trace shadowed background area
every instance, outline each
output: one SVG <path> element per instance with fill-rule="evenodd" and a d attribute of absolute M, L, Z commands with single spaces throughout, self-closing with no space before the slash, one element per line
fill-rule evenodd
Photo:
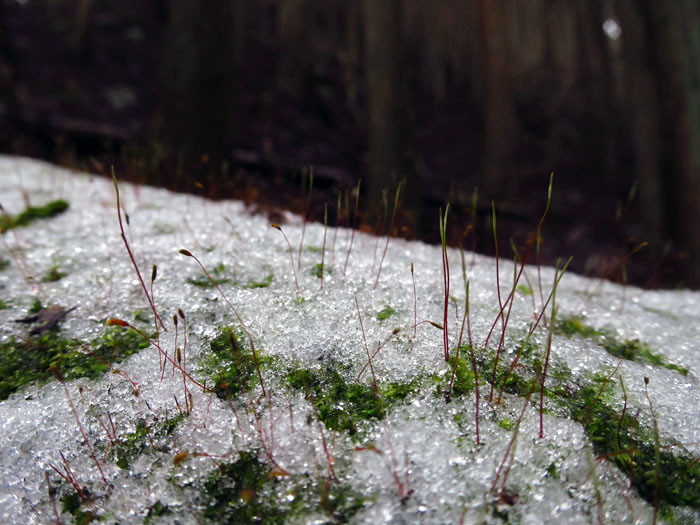
<path fill-rule="evenodd" d="M 120 178 L 218 198 L 239 197 L 276 222 L 283 207 L 322 221 L 326 203 L 330 225 L 352 223 L 353 189 L 362 177 L 359 224 L 366 230 L 387 231 L 397 185 L 404 179 L 399 216 L 392 233 L 438 243 L 438 208 L 450 202 L 449 243 L 494 254 L 491 201 L 495 201 L 501 257 L 513 257 L 510 238 L 523 256 L 544 208 L 550 171 L 555 173 L 553 201 L 542 232 L 541 262 L 551 264 L 572 254 L 574 271 L 652 287 L 700 286 L 700 6 L 696 1 L 612 0 L 569 1 L 555 0 L 486 0 L 425 2 L 421 0 L 260 0 L 255 2 L 167 0 L 0 0 L 0 152 L 43 158 L 62 165 L 105 174 L 113 163 Z"/>

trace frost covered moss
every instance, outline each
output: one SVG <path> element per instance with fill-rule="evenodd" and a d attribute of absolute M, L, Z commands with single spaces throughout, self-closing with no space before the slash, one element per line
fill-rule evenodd
<path fill-rule="evenodd" d="M 589 339 L 602 339 L 600 344 L 612 356 L 630 361 L 659 366 L 676 371 L 682 375 L 687 375 L 688 369 L 666 361 L 662 355 L 653 351 L 647 344 L 636 339 L 620 341 L 607 331 L 595 329 L 584 324 L 579 317 L 568 317 L 558 322 L 556 328 L 557 332 L 568 337 L 577 336 Z"/>
<path fill-rule="evenodd" d="M 273 359 L 269 356 L 261 355 L 259 351 L 255 353 L 245 344 L 242 335 L 229 326 L 220 329 L 218 336 L 210 342 L 211 353 L 203 358 L 199 366 L 199 372 L 214 384 L 213 390 L 220 399 L 231 399 L 241 392 L 248 392 L 259 383 L 258 370 L 270 365 Z"/>
<path fill-rule="evenodd" d="M 320 514 L 327 518 L 324 522 L 345 523 L 363 506 L 364 498 L 348 486 L 336 481 L 332 481 L 319 477 L 297 476 L 280 478 L 261 460 L 256 452 L 242 451 L 236 462 L 220 464 L 217 470 L 212 472 L 205 483 L 203 494 L 204 518 L 212 523 L 246 524 L 251 523 L 281 524 L 302 520 L 306 517 L 312 516 L 318 520 Z"/>
<path fill-rule="evenodd" d="M 104 335 L 88 343 L 61 336 L 57 329 L 35 338 L 20 339 L 12 338 L 7 342 L 0 345 L 0 400 L 6 399 L 10 395 L 32 381 L 43 383 L 55 377 L 50 367 L 55 366 L 61 371 L 65 381 L 81 377 L 96 379 L 108 371 L 111 363 L 118 362 L 148 346 L 149 343 L 136 333 L 115 328 L 106 328 Z"/>
<path fill-rule="evenodd" d="M 296 369 L 289 372 L 287 376 L 288 383 L 292 388 L 303 391 L 307 397 L 313 404 L 318 417 L 329 430 L 347 432 L 352 436 L 356 436 L 361 422 L 372 419 L 379 420 L 384 418 L 388 407 L 403 400 L 417 388 L 416 383 L 389 383 L 375 390 L 368 385 L 361 383 L 348 383 L 334 367 L 329 365 L 318 371 L 307 369 Z"/>
<path fill-rule="evenodd" d="M 62 213 L 69 208 L 69 203 L 64 200 L 54 200 L 42 206 L 36 207 L 29 207 L 14 217 L 5 214 L 0 216 L 0 233 L 10 229 L 27 225 L 38 219 L 44 219 L 53 217 Z"/>

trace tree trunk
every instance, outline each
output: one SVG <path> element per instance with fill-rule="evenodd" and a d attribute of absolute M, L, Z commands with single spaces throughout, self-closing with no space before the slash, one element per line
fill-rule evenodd
<path fill-rule="evenodd" d="M 483 187 L 488 198 L 502 197 L 507 189 L 508 167 L 512 159 L 513 143 L 515 136 L 515 118 L 512 94 L 509 85 L 509 71 L 507 61 L 507 45 L 504 22 L 505 13 L 502 0 L 479 0 L 479 13 L 481 18 L 484 89 L 485 100 L 484 123 Z"/>
<path fill-rule="evenodd" d="M 187 170 L 197 165 L 208 171 L 207 164 L 214 171 L 219 170 L 221 162 L 229 156 L 234 139 L 235 63 L 234 37 L 231 32 L 234 27 L 234 6 L 227 0 L 210 0 L 200 3 L 183 0 L 171 0 L 170 4 L 162 79 L 162 135 L 172 151 L 179 153 Z"/>
<path fill-rule="evenodd" d="M 368 140 L 369 144 L 367 189 L 369 210 L 382 211 L 382 190 L 390 190 L 395 180 L 406 175 L 406 132 L 404 119 L 406 106 L 402 104 L 403 96 L 403 89 L 401 81 L 401 52 L 400 45 L 401 9 L 400 0 L 364 0 L 365 28 L 365 55 L 368 108 Z"/>
<path fill-rule="evenodd" d="M 680 250 L 683 278 L 686 285 L 695 287 L 700 286 L 700 56 L 700 7 L 694 0 L 677 0 L 673 2 L 658 2 L 654 0 L 640 0 L 640 6 L 653 42 L 657 42 L 655 59 L 657 82 L 662 102 L 662 127 L 660 131 L 663 151 L 662 168 L 659 174 L 659 184 L 666 187 L 669 197 L 665 209 L 666 220 L 673 238 Z"/>

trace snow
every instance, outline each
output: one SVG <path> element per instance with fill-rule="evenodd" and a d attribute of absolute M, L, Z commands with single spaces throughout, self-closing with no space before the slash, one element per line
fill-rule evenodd
<path fill-rule="evenodd" d="M 312 406 L 304 396 L 285 387 L 283 375 L 265 377 L 269 400 L 262 399 L 260 388 L 241 400 L 260 409 L 259 423 L 241 404 L 235 415 L 229 404 L 191 385 L 194 408 L 162 446 L 122 470 L 95 449 L 109 484 L 105 485 L 87 449 L 61 383 L 32 384 L 0 403 L 0 523 L 48 523 L 56 520 L 46 480 L 60 481 L 50 465 L 60 466 L 62 452 L 79 482 L 95 494 L 94 508 L 110 523 L 140 523 L 157 500 L 174 510 L 152 523 L 197 523 L 202 509 L 198 491 L 218 460 L 235 461 L 240 451 L 268 447 L 276 462 L 292 475 L 328 475 L 327 441 L 337 478 L 366 496 L 366 504 L 351 520 L 357 523 L 501 523 L 500 510 L 516 523 L 598 523 L 651 523 L 653 507 L 627 487 L 626 478 L 613 464 L 597 458 L 581 425 L 551 410 L 544 417 L 545 438 L 539 439 L 539 392 L 533 395 L 520 426 L 506 487 L 515 496 L 509 504 L 497 501 L 500 489 L 491 490 L 513 432 L 497 424 L 506 418 L 517 422 L 525 398 L 505 394 L 503 405 L 488 404 L 489 385 L 481 382 L 480 446 L 475 443 L 474 394 L 446 402 L 428 382 L 404 403 L 392 407 L 384 420 L 366 422 L 360 447 L 342 432 L 334 435 L 315 420 Z M 329 227 L 323 288 L 310 270 L 322 260 L 319 252 L 303 249 L 297 294 L 286 242 L 262 215 L 251 215 L 240 201 L 216 202 L 155 188 L 119 183 L 122 205 L 129 218 L 127 237 L 145 280 L 156 263 L 155 303 L 169 331 L 161 335 L 162 348 L 174 349 L 172 317 L 180 307 L 188 320 L 187 368 L 196 379 L 197 364 L 220 326 L 239 324 L 216 289 L 195 287 L 186 281 L 204 277 L 194 260 L 178 253 L 183 247 L 198 257 L 209 271 L 221 264 L 230 282 L 221 286 L 264 355 L 278 356 L 285 365 L 314 369 L 330 361 L 347 367 L 353 380 L 367 360 L 355 302 L 356 297 L 370 351 L 400 328 L 372 361 L 379 384 L 445 374 L 443 332 L 424 322 L 413 338 L 414 302 L 411 263 L 415 271 L 417 319 L 442 323 L 444 302 L 440 247 L 392 238 L 377 289 L 373 288 L 384 240 L 357 232 L 345 276 L 342 272 L 351 231 L 339 228 L 334 252 L 330 249 L 334 231 Z M 44 303 L 78 308 L 61 322 L 61 333 L 89 341 L 102 334 L 108 317 L 132 321 L 136 310 L 152 315 L 120 236 L 113 182 L 27 159 L 0 157 L 0 203 L 10 215 L 61 197 L 71 204 L 66 214 L 4 233 L 2 254 L 14 263 L 0 273 L 0 291 L 11 308 L 0 311 L 0 342 L 25 335 L 26 328 L 13 322 L 27 311 L 36 296 Z M 589 325 L 625 339 L 641 339 L 669 362 L 689 369 L 685 376 L 669 369 L 624 360 L 618 372 L 627 387 L 629 411 L 646 424 L 653 424 L 643 386 L 647 376 L 662 442 L 681 444 L 695 456 L 700 456 L 700 322 L 700 293 L 688 291 L 646 291 L 566 273 L 557 290 L 558 317 L 579 316 Z M 138 398 L 124 375 L 108 374 L 96 381 L 74 380 L 66 385 L 91 444 L 108 444 L 108 436 L 98 420 L 110 415 L 120 436 L 135 430 L 138 420 L 172 417 L 185 402 L 182 375 L 166 373 L 161 381 L 158 352 L 151 346 L 118 365 L 139 387 Z M 465 252 L 470 288 L 471 329 L 476 346 L 482 344 L 498 312 L 494 259 Z M 594 341 L 554 334 L 551 363 L 568 365 L 575 378 L 589 372 L 610 373 L 619 362 Z M 507 361 L 541 308 L 536 267 L 524 270 L 535 290 L 534 296 L 516 295 L 506 337 Z M 460 252 L 450 249 L 451 284 L 448 335 L 453 346 L 457 343 L 464 307 Z M 282 228 L 293 246 L 296 266 L 302 218 L 287 213 Z M 307 224 L 304 246 L 322 247 L 324 225 Z M 504 301 L 512 287 L 513 264 L 501 260 L 501 296 Z M 57 282 L 40 282 L 39 278 L 56 264 L 68 275 Z M 544 298 L 553 286 L 554 268 L 541 268 Z M 274 277 L 268 288 L 248 288 L 240 285 L 270 276 Z M 376 314 L 389 304 L 398 313 L 381 322 Z M 533 336 L 540 352 L 548 334 L 543 326 Z M 188 458 L 176 466 L 174 456 L 188 450 Z M 497 329 L 488 346 L 495 350 L 500 334 Z M 360 380 L 368 384 L 372 376 L 367 369 Z M 547 475 L 553 463 L 560 475 Z"/>

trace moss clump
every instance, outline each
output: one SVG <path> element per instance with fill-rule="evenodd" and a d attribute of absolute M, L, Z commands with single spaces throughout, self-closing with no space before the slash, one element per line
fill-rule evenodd
<path fill-rule="evenodd" d="M 383 321 L 397 314 L 397 311 L 392 308 L 391 306 L 387 305 L 381 311 L 377 313 L 377 319 L 381 321 Z"/>
<path fill-rule="evenodd" d="M 77 525 L 87 525 L 87 524 L 100 519 L 100 517 L 91 511 L 85 511 L 80 508 L 83 502 L 80 497 L 80 496 L 75 490 L 64 495 L 61 499 L 62 512 L 71 514 L 74 518 L 74 523 Z M 87 493 L 86 488 L 82 490 L 84 491 L 87 497 Z"/>
<path fill-rule="evenodd" d="M 323 273 L 327 274 L 331 273 L 331 269 L 325 268 L 325 266 L 323 263 L 319 263 L 314 265 L 310 271 L 310 274 L 315 277 L 320 278 L 325 274 Z"/>
<path fill-rule="evenodd" d="M 385 415 L 385 402 L 378 392 L 366 385 L 358 383 L 348 384 L 338 372 L 330 367 L 326 367 L 319 373 L 306 369 L 293 370 L 288 375 L 288 382 L 295 389 L 303 390 L 312 401 L 317 411 L 319 418 L 328 429 L 349 433 L 352 436 L 356 435 L 360 421 L 371 419 L 381 420 Z"/>
<path fill-rule="evenodd" d="M 48 271 L 42 278 L 42 282 L 54 282 L 58 281 L 67 275 L 64 271 L 63 273 L 58 266 L 52 266 Z"/>
<path fill-rule="evenodd" d="M 0 233 L 10 229 L 28 225 L 38 219 L 45 219 L 53 217 L 62 213 L 69 208 L 69 203 L 64 200 L 54 200 L 42 206 L 36 207 L 29 207 L 14 217 L 7 215 L 0 216 Z"/>
<path fill-rule="evenodd" d="M 252 289 L 261 288 L 265 288 L 269 287 L 273 280 L 273 275 L 271 274 L 265 277 L 262 281 L 251 281 L 246 284 L 244 288 Z"/>
<path fill-rule="evenodd" d="M 654 442 L 653 430 L 639 425 L 638 419 L 627 413 L 623 414 L 612 406 L 612 396 L 614 384 L 602 375 L 595 375 L 592 380 L 564 399 L 573 419 L 582 424 L 598 456 L 607 459 L 615 464 L 629 477 L 631 484 L 644 499 L 653 504 L 658 500 L 659 505 L 700 507 L 700 461 L 681 449 L 680 453 L 673 454 L 674 449 L 664 447 L 657 451 Z M 659 460 L 658 466 L 660 486 L 656 488 L 657 452 Z"/>
<path fill-rule="evenodd" d="M 289 372 L 287 376 L 288 383 L 292 388 L 304 391 L 307 397 L 313 404 L 319 418 L 328 429 L 347 432 L 356 438 L 360 422 L 372 419 L 380 420 L 385 417 L 387 408 L 402 401 L 417 388 L 416 382 L 408 383 L 391 382 L 376 391 L 368 385 L 357 383 L 347 383 L 341 374 L 330 365 L 319 371 L 307 369 L 296 369 Z"/>
<path fill-rule="evenodd" d="M 25 385 L 33 381 L 45 382 L 54 377 L 50 367 L 54 366 L 60 370 L 65 380 L 81 377 L 96 379 L 108 371 L 111 363 L 118 362 L 148 346 L 148 342 L 136 333 L 113 327 L 106 330 L 103 336 L 93 341 L 88 345 L 75 339 L 61 337 L 56 329 L 35 338 L 20 340 L 11 337 L 9 342 L 0 344 L 0 401 L 5 399 Z"/>
<path fill-rule="evenodd" d="M 235 463 L 227 463 L 219 465 L 219 469 L 212 473 L 207 480 L 204 487 L 205 505 L 204 517 L 215 523 L 243 524 L 256 523 L 284 523 L 285 512 L 276 508 L 270 497 L 262 494 L 264 484 L 270 480 L 270 469 L 258 458 L 257 454 L 243 450 Z"/>
<path fill-rule="evenodd" d="M 200 365 L 200 372 L 214 382 L 213 390 L 220 399 L 231 399 L 240 392 L 247 392 L 259 384 L 258 367 L 263 368 L 271 363 L 271 357 L 263 356 L 258 353 L 254 355 L 252 351 L 244 342 L 243 336 L 230 327 L 224 327 L 220 331 L 218 336 L 210 342 L 210 346 L 212 353 L 204 357 Z"/>
<path fill-rule="evenodd" d="M 471 393 L 475 387 L 475 380 L 473 372 L 470 367 L 470 363 L 463 357 L 464 353 L 468 351 L 468 346 L 462 346 L 459 358 L 455 352 L 450 356 L 449 364 L 450 368 L 441 375 L 435 375 L 433 379 L 436 385 L 435 396 L 448 395 L 451 397 L 459 397 Z M 451 382 L 453 387 L 448 394 Z"/>
<path fill-rule="evenodd" d="M 166 421 L 157 423 L 149 428 L 145 420 L 141 419 L 138 420 L 134 431 L 119 439 L 112 447 L 109 452 L 109 456 L 121 469 L 128 469 L 130 465 L 140 454 L 144 452 L 151 441 L 156 442 L 172 434 L 176 427 L 185 417 L 182 413 L 177 416 L 170 418 Z"/>
<path fill-rule="evenodd" d="M 604 349 L 613 356 L 627 360 L 664 367 L 668 369 L 673 370 L 683 375 L 687 375 L 688 371 L 687 369 L 668 362 L 659 354 L 652 351 L 650 347 L 637 339 L 620 341 L 616 339 L 606 331 L 597 330 L 583 324 L 580 318 L 574 317 L 561 319 L 556 325 L 556 329 L 557 333 L 570 337 L 576 335 L 580 337 L 591 339 L 604 337 L 601 344 Z"/>
<path fill-rule="evenodd" d="M 146 516 L 144 520 L 144 525 L 149 525 L 152 521 L 154 517 L 159 517 L 171 514 L 171 510 L 169 506 L 162 503 L 158 500 L 150 507 Z"/>
<path fill-rule="evenodd" d="M 584 324 L 581 318 L 577 317 L 569 317 L 558 320 L 555 324 L 555 333 L 568 337 L 577 336 L 590 339 L 604 335 L 604 332 L 595 329 Z"/>
<path fill-rule="evenodd" d="M 203 516 L 212 523 L 248 524 L 253 523 L 280 524 L 292 522 L 302 522 L 306 515 L 320 511 L 329 517 L 329 522 L 338 523 L 346 523 L 363 507 L 364 498 L 348 486 L 338 482 L 332 483 L 322 478 L 301 476 L 278 478 L 270 467 L 260 460 L 257 452 L 243 451 L 236 462 L 222 464 L 208 476 L 203 492 L 205 508 Z"/>
<path fill-rule="evenodd" d="M 6 259 L 2 258 L 0 258 L 0 271 L 4 270 L 9 267 L 10 263 L 10 261 Z"/>
<path fill-rule="evenodd" d="M 232 278 L 224 277 L 226 269 L 223 263 L 220 263 L 213 267 L 209 272 L 212 278 L 211 280 L 206 276 L 194 278 L 188 278 L 186 282 L 200 288 L 212 288 L 218 285 L 227 284 L 233 282 Z"/>
<path fill-rule="evenodd" d="M 620 342 L 611 337 L 606 337 L 602 345 L 607 352 L 616 357 L 632 361 L 650 364 L 654 366 L 661 366 L 676 371 L 682 375 L 687 375 L 688 371 L 687 369 L 668 362 L 659 354 L 655 353 L 645 344 L 637 340 L 627 340 Z"/>

